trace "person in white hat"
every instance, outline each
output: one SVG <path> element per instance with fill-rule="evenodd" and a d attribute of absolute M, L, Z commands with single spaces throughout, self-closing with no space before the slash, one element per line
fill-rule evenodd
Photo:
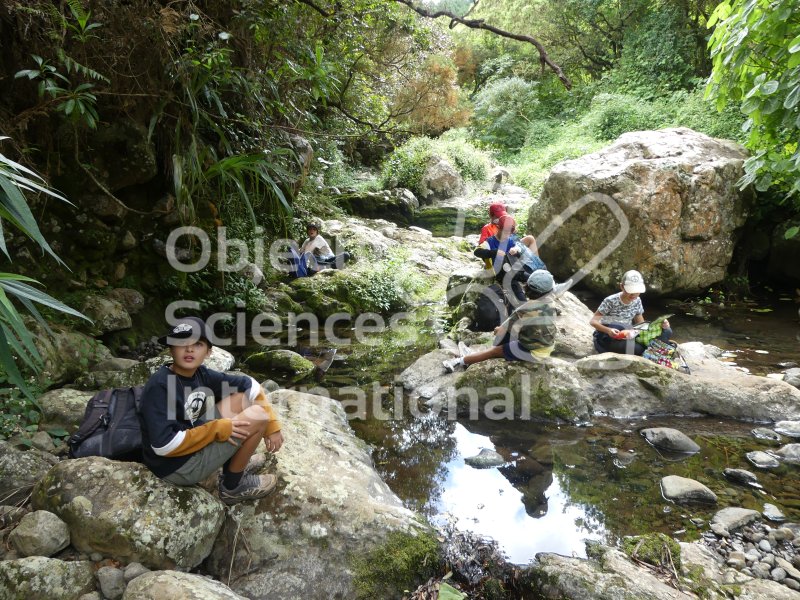
<path fill-rule="evenodd" d="M 620 284 L 620 292 L 607 297 L 603 300 L 591 319 L 590 324 L 595 330 L 593 337 L 595 349 L 600 353 L 607 352 L 643 354 L 646 347 L 634 341 L 637 332 L 632 326 L 644 322 L 643 306 L 639 295 L 647 290 L 641 273 L 635 270 L 629 270 L 623 274 Z M 664 319 L 662 323 L 662 334 L 657 338 L 667 342 L 673 334 L 668 320 Z"/>

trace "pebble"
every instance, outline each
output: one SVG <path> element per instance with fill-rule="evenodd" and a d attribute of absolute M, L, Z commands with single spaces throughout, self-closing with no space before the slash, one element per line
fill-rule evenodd
<path fill-rule="evenodd" d="M 758 547 L 761 551 L 768 553 L 772 551 L 772 548 L 769 542 L 765 539 L 764 539 L 759 542 Z"/>
<path fill-rule="evenodd" d="M 765 428 L 756 428 L 751 430 L 751 434 L 757 439 L 774 441 L 781 442 L 781 436 L 777 433 L 771 429 Z"/>
<path fill-rule="evenodd" d="M 120 600 L 125 592 L 126 584 L 122 570 L 114 567 L 107 566 L 99 569 L 96 574 L 100 589 L 104 597 L 110 600 Z"/>
<path fill-rule="evenodd" d="M 126 582 L 130 582 L 137 577 L 143 574 L 150 572 L 150 569 L 137 562 L 134 562 L 127 565 L 124 570 L 124 578 Z"/>
<path fill-rule="evenodd" d="M 796 581 L 797 580 L 787 578 L 782 582 L 785 586 L 790 588 L 791 589 L 796 591 L 800 591 L 800 582 Z"/>
<path fill-rule="evenodd" d="M 757 578 L 766 579 L 771 576 L 771 566 L 764 563 L 758 563 L 753 565 L 751 569 L 753 576 Z"/>
<path fill-rule="evenodd" d="M 762 469 L 770 469 L 779 467 L 780 465 L 779 461 L 771 455 L 761 451 L 753 451 L 746 454 L 746 458 L 755 466 Z"/>
<path fill-rule="evenodd" d="M 94 552 L 90 554 L 90 560 L 94 562 L 99 562 L 103 560 L 103 555 L 97 552 Z"/>
<path fill-rule="evenodd" d="M 765 518 L 771 521 L 778 522 L 782 522 L 786 520 L 785 516 L 778 507 L 774 505 L 769 503 L 765 503 L 762 513 Z"/>

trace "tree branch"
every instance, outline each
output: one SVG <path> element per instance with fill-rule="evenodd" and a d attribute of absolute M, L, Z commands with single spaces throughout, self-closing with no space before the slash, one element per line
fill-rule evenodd
<path fill-rule="evenodd" d="M 502 37 L 531 44 L 537 49 L 543 70 L 546 65 L 555 73 L 568 90 L 573 86 L 560 67 L 552 61 L 541 43 L 531 36 L 511 33 L 486 23 L 481 19 L 467 19 L 442 10 L 432 12 L 415 5 L 413 0 L 394 0 L 405 5 L 421 16 L 434 19 L 440 17 L 448 17 L 452 23 L 459 23 L 469 28 L 485 30 Z"/>

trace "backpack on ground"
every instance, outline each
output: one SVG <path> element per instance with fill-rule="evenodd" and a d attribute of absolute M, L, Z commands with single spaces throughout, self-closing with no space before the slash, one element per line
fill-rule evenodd
<path fill-rule="evenodd" d="M 485 332 L 492 331 L 498 326 L 507 318 L 509 313 L 508 304 L 505 293 L 502 287 L 496 283 L 483 289 L 476 302 L 476 310 L 474 320 L 470 327 L 474 331 L 481 331 Z"/>
<path fill-rule="evenodd" d="M 68 440 L 70 458 L 77 458 L 89 456 L 99 456 L 115 459 L 140 460 L 142 443 L 138 411 L 143 390 L 142 386 L 104 390 L 97 393 L 88 401 L 83 420 L 79 428 Z"/>
<path fill-rule="evenodd" d="M 680 352 L 676 343 L 672 341 L 665 342 L 656 338 L 650 341 L 642 356 L 665 367 L 677 370 L 690 375 L 690 369 L 684 358 Z"/>

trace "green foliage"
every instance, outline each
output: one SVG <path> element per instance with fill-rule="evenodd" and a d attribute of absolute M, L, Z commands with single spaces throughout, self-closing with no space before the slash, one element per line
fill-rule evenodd
<path fill-rule="evenodd" d="M 651 11 L 624 32 L 623 47 L 617 68 L 613 70 L 611 79 L 613 88 L 647 98 L 657 96 L 670 91 L 684 89 L 689 86 L 694 74 L 692 63 L 694 44 L 690 31 L 685 22 L 685 17 L 677 7 L 666 5 L 655 5 Z"/>
<path fill-rule="evenodd" d="M 487 144 L 501 148 L 516 149 L 523 145 L 527 129 L 536 112 L 538 103 L 537 86 L 518 77 L 511 77 L 492 81 L 475 96 L 472 128 L 477 139 Z"/>
<path fill-rule="evenodd" d="M 745 175 L 739 183 L 743 187 L 754 183 L 759 192 L 772 188 L 795 197 L 795 207 L 800 206 L 800 150 L 798 143 L 800 132 L 800 0 L 732 0 L 719 3 L 707 25 L 715 28 L 709 43 L 713 64 L 713 71 L 707 85 L 707 96 L 715 100 L 718 110 L 729 104 L 738 104 L 747 118 L 742 128 L 748 133 L 747 144 L 753 155 L 745 162 Z"/>
<path fill-rule="evenodd" d="M 634 96 L 619 94 L 599 94 L 593 99 L 592 107 L 585 118 L 593 134 L 600 140 L 614 140 L 625 132 L 634 131 L 656 129 L 664 125 L 664 114 L 654 105 Z"/>
<path fill-rule="evenodd" d="M 86 319 L 85 316 L 45 293 L 29 285 L 39 283 L 30 278 L 9 273 L 0 273 L 0 365 L 7 375 L 8 381 L 16 385 L 31 398 L 30 392 L 15 361 L 15 357 L 34 373 L 42 368 L 42 361 L 29 330 L 18 310 L 11 300 L 13 298 L 47 330 L 47 325 L 34 303 L 61 312 Z M 46 183 L 34 172 L 0 154 L 0 250 L 11 260 L 5 241 L 2 225 L 4 219 L 32 240 L 44 251 L 50 254 L 58 263 L 63 264 L 44 238 L 23 194 L 28 193 L 40 193 L 68 203 L 60 194 L 48 188 Z M 0 136 L 0 141 L 8 138 Z"/>
<path fill-rule="evenodd" d="M 703 98 L 702 88 L 698 88 L 693 91 L 680 90 L 674 93 L 666 100 L 664 110 L 672 108 L 674 112 L 671 125 L 687 127 L 713 137 L 729 139 L 744 143 L 745 136 L 741 128 L 744 118 L 739 110 L 731 105 L 727 106 L 721 111 L 717 111 L 713 103 Z"/>
<path fill-rule="evenodd" d="M 358 557 L 353 561 L 354 579 L 354 586 L 356 590 L 356 597 L 363 600 L 379 598 L 400 598 L 406 590 L 412 590 L 435 574 L 439 565 L 438 544 L 432 536 L 420 533 L 415 536 L 407 533 L 395 532 L 390 534 L 385 543 L 364 556 Z"/>
<path fill-rule="evenodd" d="M 420 193 L 421 181 L 431 157 L 435 155 L 443 155 L 451 162 L 465 180 L 481 181 L 486 178 L 490 161 L 488 156 L 465 139 L 462 131 L 456 131 L 437 140 L 423 137 L 412 138 L 393 152 L 385 161 L 382 168 L 382 180 L 384 187 L 406 187 L 416 194 Z"/>
<path fill-rule="evenodd" d="M 41 390 L 33 388 L 33 384 L 29 384 L 28 395 L 24 394 L 17 386 L 15 382 L 0 372 L 0 439 L 7 439 L 22 433 L 32 433 L 37 431 L 41 414 L 40 408 L 33 399 Z"/>
<path fill-rule="evenodd" d="M 546 146 L 554 142 L 559 137 L 559 128 L 564 126 L 555 120 L 548 119 L 532 120 L 527 129 L 524 146 L 534 148 Z"/>

